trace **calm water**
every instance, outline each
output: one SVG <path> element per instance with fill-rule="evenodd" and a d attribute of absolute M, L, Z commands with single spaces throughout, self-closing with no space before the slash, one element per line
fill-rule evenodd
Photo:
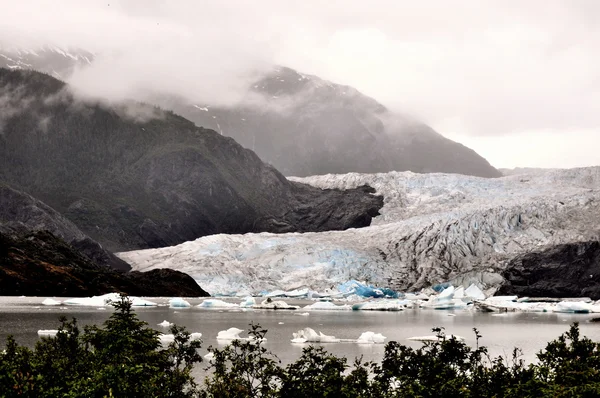
<path fill-rule="evenodd" d="M 152 308 L 136 308 L 137 315 L 157 330 L 166 330 L 156 325 L 164 320 L 186 326 L 189 331 L 203 333 L 203 352 L 209 345 L 218 346 L 216 336 L 219 331 L 232 327 L 246 329 L 251 322 L 258 323 L 268 330 L 266 347 L 275 353 L 285 363 L 295 360 L 301 353 L 303 345 L 289 343 L 293 333 L 306 326 L 340 338 L 356 339 L 364 330 L 381 333 L 390 340 L 395 340 L 407 345 L 418 347 L 421 343 L 406 341 L 410 337 L 420 335 L 432 335 L 431 328 L 438 326 L 445 327 L 447 333 L 463 336 L 470 345 L 475 343 L 472 328 L 477 327 L 483 336 L 481 343 L 488 346 L 492 355 L 510 356 L 514 346 L 522 348 L 527 361 L 535 360 L 535 354 L 548 342 L 567 330 L 571 322 L 579 321 L 584 335 L 600 342 L 600 324 L 587 321 L 599 314 L 514 313 L 498 315 L 469 311 L 410 310 L 399 312 L 342 311 L 335 312 L 313 311 L 307 316 L 298 315 L 305 311 L 226 311 L 195 308 L 183 309 L 172 309 L 167 306 L 168 299 L 150 299 L 166 306 Z M 77 318 L 80 324 L 99 324 L 106 320 L 112 311 L 111 306 L 104 310 L 86 307 L 47 307 L 40 304 L 44 298 L 29 297 L 25 298 L 0 297 L 0 337 L 2 344 L 7 336 L 13 334 L 19 343 L 32 346 L 38 340 L 37 329 L 57 329 L 60 315 Z M 324 344 L 330 352 L 350 358 L 362 356 L 367 360 L 381 360 L 385 345 L 362 345 L 350 343 Z M 311 301 L 286 300 L 290 304 L 310 305 Z M 191 304 L 198 304 L 202 299 L 190 299 Z"/>

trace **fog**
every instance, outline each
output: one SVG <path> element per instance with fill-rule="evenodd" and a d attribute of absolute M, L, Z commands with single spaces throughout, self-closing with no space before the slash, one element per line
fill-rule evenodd
<path fill-rule="evenodd" d="M 600 164 L 600 156 L 592 149 L 600 147 L 600 2 L 586 1 L 531 0 L 523 2 L 489 1 L 351 1 L 190 1 L 36 1 L 18 2 L 1 0 L 0 45 L 31 49 L 46 44 L 87 49 L 97 55 L 92 67 L 76 71 L 70 81 L 79 92 L 108 99 L 143 98 L 145 94 L 160 91 L 184 96 L 200 104 L 231 105 L 243 100 L 249 83 L 274 65 L 284 65 L 340 83 L 353 86 L 394 110 L 414 115 L 444 135 L 472 147 L 497 167 L 568 167 Z"/>

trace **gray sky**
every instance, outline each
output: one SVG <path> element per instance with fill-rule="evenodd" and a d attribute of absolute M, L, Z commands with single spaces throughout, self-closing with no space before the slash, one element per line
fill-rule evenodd
<path fill-rule="evenodd" d="M 144 87 L 181 93 L 204 103 L 229 104 L 239 99 L 250 80 L 274 64 L 281 64 L 337 82 L 354 86 L 394 110 L 412 113 L 444 135 L 475 149 L 497 167 L 568 167 L 600 164 L 600 21 L 600 0 L 448 1 L 366 1 L 362 0 L 294 1 L 279 0 L 229 1 L 89 1 L 16 1 L 0 0 L 0 44 L 29 47 L 50 43 L 87 49 L 100 55 L 94 67 L 73 76 L 73 83 L 82 90 L 111 98 L 129 97 Z"/>

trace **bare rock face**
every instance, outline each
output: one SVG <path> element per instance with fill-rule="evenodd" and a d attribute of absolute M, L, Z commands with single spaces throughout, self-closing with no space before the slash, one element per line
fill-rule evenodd
<path fill-rule="evenodd" d="M 589 297 L 595 300 L 600 299 L 600 241 L 589 241 L 557 245 L 544 250 L 517 256 L 509 261 L 503 274 L 505 281 L 499 290 L 499 294 L 539 297 Z"/>
<path fill-rule="evenodd" d="M 98 265 L 69 245 L 63 240 L 46 231 L 38 231 L 22 235 L 6 234 L 0 231 L 0 290 L 3 295 L 52 296 L 86 296 L 99 295 L 112 292 L 122 292 L 130 295 L 151 296 L 209 296 L 191 277 L 173 270 L 157 270 L 147 273 L 134 272 L 130 273 L 119 272 L 107 267 Z"/>
<path fill-rule="evenodd" d="M 0 231 L 7 233 L 21 233 L 33 231 L 47 231 L 68 243 L 96 264 L 113 268 L 119 270 L 129 270 L 130 266 L 86 235 L 70 221 L 49 206 L 25 193 L 18 191 L 0 183 Z"/>
<path fill-rule="evenodd" d="M 207 235 L 221 233 L 312 231 L 338 230 L 368 226 L 383 204 L 383 199 L 363 187 L 345 191 L 333 189 L 325 190 L 289 181 L 274 168 L 262 162 L 255 153 L 214 131 L 198 127 L 189 121 L 170 112 L 146 105 L 131 103 L 108 106 L 76 100 L 68 91 L 65 84 L 47 75 L 31 71 L 0 69 L 0 94 L 8 99 L 4 107 L 11 110 L 2 115 L 2 133 L 0 137 L 0 179 L 40 199 L 65 216 L 88 236 L 110 251 L 117 251 L 173 245 Z"/>

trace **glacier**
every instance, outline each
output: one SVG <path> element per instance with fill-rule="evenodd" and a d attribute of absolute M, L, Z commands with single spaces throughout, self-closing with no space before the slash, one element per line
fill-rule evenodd
<path fill-rule="evenodd" d="M 502 272 L 508 260 L 517 255 L 562 243 L 598 240 L 600 236 L 600 168 L 557 169 L 492 179 L 452 174 L 418 174 L 410 172 L 394 172 L 375 174 L 352 173 L 289 179 L 322 188 L 348 189 L 368 184 L 384 197 L 384 206 L 369 228 L 313 233 L 212 235 L 171 247 L 119 253 L 119 257 L 131 264 L 134 270 L 141 271 L 167 267 L 187 273 L 212 295 L 225 295 L 240 292 L 256 296 L 262 292 L 325 292 L 330 295 L 340 294 L 339 287 L 350 281 L 358 281 L 365 286 L 388 288 L 398 292 L 416 292 L 437 284 L 450 283 L 456 286 L 474 286 L 472 295 L 484 299 L 482 288 L 488 296 L 503 282 Z"/>

